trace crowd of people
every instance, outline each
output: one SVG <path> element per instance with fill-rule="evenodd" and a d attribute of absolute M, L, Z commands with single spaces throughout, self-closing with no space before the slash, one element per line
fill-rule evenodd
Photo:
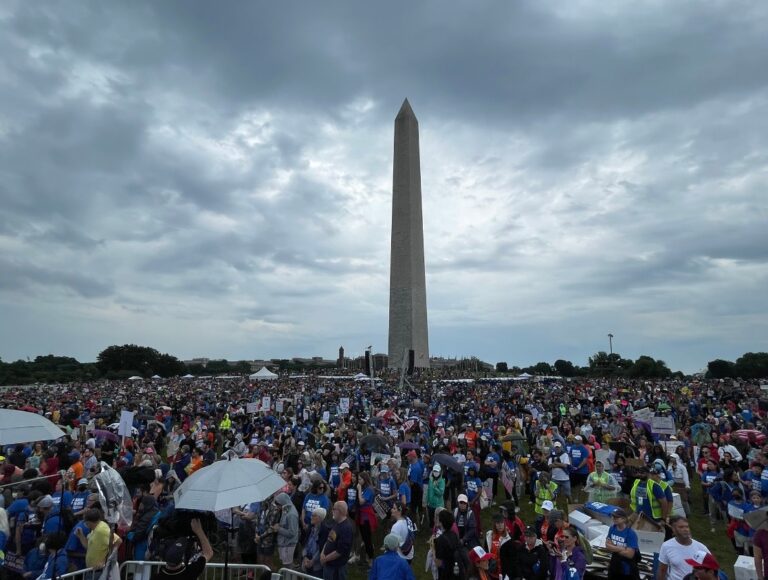
<path fill-rule="evenodd" d="M 251 382 L 248 378 L 176 379 L 8 388 L 0 396 L 0 406 L 43 414 L 68 432 L 66 438 L 48 442 L 33 441 L 0 449 L 0 571 L 9 578 L 50 578 L 75 570 L 104 567 L 111 552 L 126 560 L 164 560 L 163 575 L 198 572 L 234 537 L 235 559 L 276 569 L 289 567 L 320 578 L 343 580 L 353 568 L 373 579 L 414 578 L 420 567 L 436 580 L 464 578 L 554 580 L 584 578 L 591 564 L 592 546 L 568 519 L 568 505 L 579 497 L 616 505 L 604 549 L 611 555 L 607 570 L 609 578 L 639 578 L 640 547 L 632 523 L 639 515 L 657 524 L 669 534 L 658 555 L 657 578 L 716 578 L 720 567 L 710 550 L 692 537 L 687 515 L 706 512 L 712 530 L 723 530 L 738 554 L 754 555 L 760 579 L 767 572 L 768 531 L 749 527 L 744 514 L 760 509 L 768 494 L 768 450 L 760 383 L 700 380 L 624 381 L 545 379 L 519 381 L 493 377 L 417 380 L 402 387 L 396 377 L 374 381 L 303 376 Z M 228 523 L 174 509 L 173 492 L 192 474 L 227 455 L 261 459 L 283 477 L 285 486 L 266 501 L 239 506 Z M 106 521 L 94 479 L 104 464 L 118 470 L 134 501 L 131 527 L 113 529 Z M 130 433 L 120 437 L 115 432 L 123 410 L 134 412 Z M 528 504 L 536 515 L 523 522 L 519 508 Z M 702 503 L 693 506 L 693 486 L 700 486 Z"/>

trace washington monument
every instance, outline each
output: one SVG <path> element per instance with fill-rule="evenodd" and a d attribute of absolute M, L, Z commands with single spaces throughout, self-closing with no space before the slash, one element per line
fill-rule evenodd
<path fill-rule="evenodd" d="M 395 120 L 394 145 L 390 287 L 388 366 L 399 368 L 409 362 L 409 351 L 414 350 L 414 367 L 428 368 L 430 364 L 429 357 L 422 210 L 418 122 L 409 103 L 406 98 Z"/>

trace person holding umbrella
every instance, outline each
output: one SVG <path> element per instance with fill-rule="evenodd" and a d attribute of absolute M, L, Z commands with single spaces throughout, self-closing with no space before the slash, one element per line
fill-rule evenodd
<path fill-rule="evenodd" d="M 213 549 L 202 527 L 200 520 L 196 518 L 190 521 L 190 529 L 196 537 L 202 550 L 201 554 L 186 561 L 187 547 L 186 539 L 179 538 L 167 547 L 163 557 L 166 564 L 151 576 L 151 580 L 192 580 L 199 577 L 205 570 L 206 565 L 213 557 Z"/>

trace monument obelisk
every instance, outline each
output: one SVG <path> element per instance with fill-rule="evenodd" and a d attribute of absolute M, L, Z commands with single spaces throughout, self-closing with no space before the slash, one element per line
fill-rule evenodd
<path fill-rule="evenodd" d="M 429 358 L 422 209 L 418 121 L 406 98 L 395 120 L 394 145 L 390 288 L 388 366 L 398 368 L 409 363 L 409 351 L 414 350 L 413 367 L 430 368 Z"/>

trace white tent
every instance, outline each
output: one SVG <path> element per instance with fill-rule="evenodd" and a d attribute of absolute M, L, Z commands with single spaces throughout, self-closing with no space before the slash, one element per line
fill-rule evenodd
<path fill-rule="evenodd" d="M 156 374 L 151 377 L 153 380 L 157 380 L 162 378 L 162 377 Z"/>
<path fill-rule="evenodd" d="M 132 376 L 127 379 L 131 381 L 139 380 L 143 380 L 143 377 L 139 376 Z"/>
<path fill-rule="evenodd" d="M 194 378 L 194 376 L 190 374 L 188 374 L 183 376 L 180 378 L 186 379 L 190 379 Z"/>
<path fill-rule="evenodd" d="M 259 371 L 250 375 L 249 378 L 252 380 L 274 380 L 278 378 L 278 375 L 269 371 L 266 367 L 262 367 Z"/>

